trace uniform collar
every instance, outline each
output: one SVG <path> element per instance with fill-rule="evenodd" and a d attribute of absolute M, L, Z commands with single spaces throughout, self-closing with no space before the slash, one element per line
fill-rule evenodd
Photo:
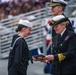
<path fill-rule="evenodd" d="M 66 29 L 66 27 L 61 34 L 60 32 L 61 37 L 63 35 Z"/>

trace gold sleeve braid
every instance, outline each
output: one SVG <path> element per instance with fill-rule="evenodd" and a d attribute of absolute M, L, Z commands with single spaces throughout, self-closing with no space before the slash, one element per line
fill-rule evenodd
<path fill-rule="evenodd" d="M 58 53 L 58 58 L 60 62 L 66 58 L 66 56 L 64 56 L 61 52 L 59 55 Z"/>

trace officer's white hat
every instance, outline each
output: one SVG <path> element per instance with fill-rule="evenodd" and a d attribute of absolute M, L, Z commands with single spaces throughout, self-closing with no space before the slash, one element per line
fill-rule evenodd
<path fill-rule="evenodd" d="M 58 5 L 66 6 L 68 3 L 66 1 L 62 0 L 52 0 L 50 6 L 53 6 L 51 7 L 56 6 L 60 6 Z"/>
<path fill-rule="evenodd" d="M 54 26 L 59 24 L 60 24 L 60 23 L 68 21 L 68 18 L 63 15 L 57 15 L 59 16 L 54 16 L 56 17 L 52 18 L 52 22 L 49 24 Z"/>
<path fill-rule="evenodd" d="M 24 20 L 20 19 L 18 23 L 19 24 L 24 25 L 24 26 L 32 28 L 33 24 L 27 20 Z"/>

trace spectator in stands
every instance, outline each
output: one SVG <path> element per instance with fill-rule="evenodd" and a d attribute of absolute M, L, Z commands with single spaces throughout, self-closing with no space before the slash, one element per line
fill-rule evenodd
<path fill-rule="evenodd" d="M 0 16 L 0 20 L 7 18 L 7 14 L 8 15 L 6 11 L 3 11 Z"/>
<path fill-rule="evenodd" d="M 53 47 L 53 54 L 49 55 L 47 55 L 42 59 L 38 59 L 34 58 L 32 59 L 37 60 L 43 62 L 52 63 L 52 71 L 53 75 L 76 75 L 76 34 L 72 31 L 71 31 L 66 28 L 69 22 L 68 20 L 67 22 L 68 17 L 67 19 L 64 15 L 57 15 L 59 16 L 55 16 L 52 20 L 51 24 L 54 28 L 55 31 L 57 35 L 56 34 L 53 38 L 53 45 L 52 43 Z"/>
<path fill-rule="evenodd" d="M 18 29 L 17 27 L 16 32 L 18 32 L 18 34 L 14 35 L 12 40 L 10 54 L 9 55 L 8 68 L 8 75 L 27 75 L 27 70 L 29 62 L 28 64 L 28 62 L 30 58 L 28 46 L 24 38 L 28 36 L 30 33 L 32 27 L 32 23 L 28 22 L 30 21 L 24 20 L 21 19 L 18 24 Z"/>
<path fill-rule="evenodd" d="M 25 13 L 30 12 L 32 8 L 31 9 L 32 6 L 28 3 L 23 3 L 22 8 L 21 7 L 22 11 L 20 12 Z"/>
<path fill-rule="evenodd" d="M 45 7 L 45 3 L 48 2 L 49 0 L 40 0 L 37 3 L 36 0 L 8 0 L 6 1 L 6 0 L 3 0 L 2 3 L 0 4 L 0 9 L 3 9 L 3 11 L 7 12 L 8 9 L 8 13 L 5 18 L 8 18 L 13 16 L 16 16 L 20 14 L 27 13 L 27 12 L 30 12 L 30 11 L 35 10 L 35 8 L 34 7 L 36 7 L 36 10 L 40 9 L 42 8 Z M 1 20 L 4 19 L 3 17 Z M 1 15 L 1 12 L 0 15 Z M 11 14 L 11 13 L 13 13 Z M 4 8 L 4 9 L 3 8 Z"/>
<path fill-rule="evenodd" d="M 16 6 L 16 5 L 11 8 L 8 16 L 10 15 L 13 16 L 18 16 L 20 13 L 20 9 L 18 5 Z"/>

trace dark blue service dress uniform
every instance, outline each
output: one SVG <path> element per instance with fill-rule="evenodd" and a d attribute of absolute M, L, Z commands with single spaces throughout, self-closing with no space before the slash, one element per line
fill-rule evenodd
<path fill-rule="evenodd" d="M 13 49 L 11 50 L 10 51 L 8 63 L 8 75 L 27 75 L 26 71 L 27 72 L 28 63 L 29 59 L 29 50 L 26 42 L 24 38 L 21 38 L 17 40 Z M 12 46 L 15 40 L 19 37 L 21 36 L 15 35 L 14 34 L 14 38 L 13 36 L 11 47 Z"/>
<path fill-rule="evenodd" d="M 52 49 L 54 57 L 54 61 L 52 61 L 52 71 L 53 75 L 76 75 L 76 34 L 74 32 L 70 31 L 69 31 L 67 28 L 61 37 L 57 37 L 59 36 L 57 34 L 53 39 L 53 45 L 52 43 L 53 51 Z"/>

